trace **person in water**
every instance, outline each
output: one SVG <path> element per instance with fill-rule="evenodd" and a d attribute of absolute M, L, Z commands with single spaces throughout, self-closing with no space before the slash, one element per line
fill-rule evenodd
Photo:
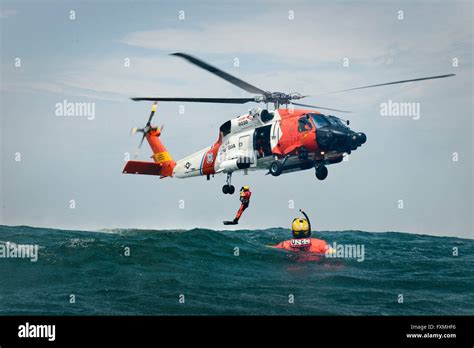
<path fill-rule="evenodd" d="M 234 224 L 238 224 L 238 222 L 241 216 L 245 209 L 247 209 L 249 205 L 251 194 L 252 194 L 250 190 L 249 186 L 243 186 L 240 191 L 240 197 L 241 205 L 233 221 Z"/>
<path fill-rule="evenodd" d="M 290 251 L 298 252 L 323 253 L 330 249 L 329 245 L 323 240 L 314 238 L 311 238 L 311 224 L 309 218 L 305 212 L 300 209 L 300 211 L 304 216 L 304 218 L 295 218 L 292 222 L 292 239 L 281 242 L 273 247 L 280 249 L 284 249 Z"/>

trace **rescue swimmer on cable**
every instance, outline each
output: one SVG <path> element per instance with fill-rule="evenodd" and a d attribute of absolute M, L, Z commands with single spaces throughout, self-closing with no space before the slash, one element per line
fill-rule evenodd
<path fill-rule="evenodd" d="M 251 194 L 250 187 L 248 186 L 243 186 L 240 191 L 239 197 L 241 204 L 241 205 L 233 221 L 223 221 L 224 225 L 234 225 L 238 224 L 238 222 L 244 210 L 248 208 L 250 201 Z"/>

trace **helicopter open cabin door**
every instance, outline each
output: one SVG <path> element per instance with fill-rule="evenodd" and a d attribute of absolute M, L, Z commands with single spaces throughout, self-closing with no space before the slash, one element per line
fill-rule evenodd
<path fill-rule="evenodd" d="M 270 141 L 271 135 L 271 125 L 268 125 L 256 128 L 254 135 L 254 152 L 257 158 L 258 159 L 267 157 L 272 155 L 272 149 Z"/>

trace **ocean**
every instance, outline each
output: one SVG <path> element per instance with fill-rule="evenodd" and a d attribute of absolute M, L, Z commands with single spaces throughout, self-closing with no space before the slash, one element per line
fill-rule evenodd
<path fill-rule="evenodd" d="M 359 231 L 315 232 L 313 236 L 327 241 L 330 245 L 347 247 L 356 246 L 365 254 L 339 254 L 340 257 L 310 256 L 299 253 L 291 253 L 267 247 L 290 238 L 290 231 L 286 229 L 216 231 L 205 229 L 179 230 L 141 230 L 125 229 L 90 231 L 78 231 L 36 228 L 24 226 L 0 226 L 0 250 L 4 251 L 0 261 L 0 315 L 474 315 L 474 240 L 394 232 L 367 232 Z M 36 263 L 27 258 L 6 257 L 7 246 L 30 245 L 39 246 Z"/>

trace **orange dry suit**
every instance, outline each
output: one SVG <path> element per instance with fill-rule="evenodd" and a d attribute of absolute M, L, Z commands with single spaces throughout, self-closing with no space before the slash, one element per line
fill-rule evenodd
<path fill-rule="evenodd" d="M 249 205 L 251 195 L 251 191 L 249 189 L 247 190 L 241 190 L 240 193 L 240 197 L 241 205 L 238 211 L 234 220 L 234 223 L 237 223 L 239 220 L 243 212 Z"/>
<path fill-rule="evenodd" d="M 326 241 L 314 238 L 305 238 L 301 239 L 294 239 L 283 241 L 273 247 L 290 251 L 302 251 L 314 253 L 324 253 L 330 248 L 326 242 Z"/>

